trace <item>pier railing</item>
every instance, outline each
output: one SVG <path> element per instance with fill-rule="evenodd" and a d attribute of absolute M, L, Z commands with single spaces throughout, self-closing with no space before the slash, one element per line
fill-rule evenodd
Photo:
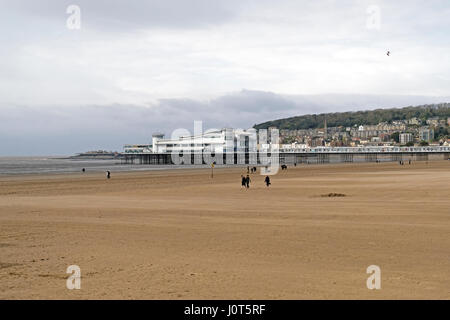
<path fill-rule="evenodd" d="M 282 153 L 310 153 L 314 154 L 317 153 L 441 153 L 445 153 L 450 152 L 450 146 L 432 146 L 410 147 L 392 147 L 325 147 L 303 148 L 280 148 L 276 150 L 264 150 L 264 152 L 271 153 L 275 152 Z M 145 154 L 157 154 L 147 151 L 145 152 L 123 152 L 122 155 Z M 160 154 L 171 154 L 171 152 L 161 152 Z M 196 150 L 191 153 L 197 153 L 200 151 Z"/>
<path fill-rule="evenodd" d="M 293 149 L 285 148 L 279 149 L 279 153 L 435 153 L 450 152 L 450 146 L 424 146 L 422 147 L 327 147 L 305 148 L 291 148 Z"/>

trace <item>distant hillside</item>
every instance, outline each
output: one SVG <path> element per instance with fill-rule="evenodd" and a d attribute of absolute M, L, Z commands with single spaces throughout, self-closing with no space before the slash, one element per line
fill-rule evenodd
<path fill-rule="evenodd" d="M 345 112 L 335 113 L 327 113 L 315 115 L 306 115 L 276 120 L 265 122 L 254 126 L 255 129 L 266 129 L 273 126 L 279 129 L 308 129 L 323 128 L 326 118 L 328 127 L 336 127 L 340 126 L 349 127 L 356 125 L 374 125 L 383 122 L 391 122 L 397 120 L 406 120 L 415 117 L 424 121 L 429 118 L 434 117 L 438 117 L 444 119 L 450 117 L 450 103 L 442 103 L 440 104 L 424 105 L 420 106 L 388 109 L 380 109 L 368 111 Z"/>

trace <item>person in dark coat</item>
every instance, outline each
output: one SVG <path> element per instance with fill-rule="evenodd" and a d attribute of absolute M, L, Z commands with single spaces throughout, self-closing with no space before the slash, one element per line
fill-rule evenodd
<path fill-rule="evenodd" d="M 265 179 L 266 186 L 269 187 L 271 185 L 270 178 L 269 176 L 266 176 Z"/>
<path fill-rule="evenodd" d="M 245 179 L 246 179 L 246 187 L 247 189 L 251 186 L 250 185 L 251 180 L 248 174 Z"/>
<path fill-rule="evenodd" d="M 107 179 L 110 179 L 111 175 L 110 171 L 107 171 Z"/>
<path fill-rule="evenodd" d="M 246 185 L 246 179 L 242 174 L 241 177 L 241 187 L 244 187 L 245 189 Z"/>

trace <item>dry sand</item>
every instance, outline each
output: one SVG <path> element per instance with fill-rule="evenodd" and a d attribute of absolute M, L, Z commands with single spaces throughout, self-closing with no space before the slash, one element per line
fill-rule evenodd
<path fill-rule="evenodd" d="M 395 163 L 323 165 L 291 168 L 273 177 L 270 190 L 263 185 L 264 177 L 254 174 L 250 190 L 240 189 L 240 176 L 246 169 L 215 169 L 214 179 L 210 179 L 210 170 L 175 170 L 166 172 L 114 173 L 108 182 L 103 174 L 86 174 L 0 177 L 0 299 L 108 299 L 121 298 L 144 299 L 366 299 L 450 299 L 450 160 L 401 166 Z M 66 290 L 66 268 L 70 265 L 81 266 L 81 290 Z M 381 290 L 368 290 L 366 286 L 366 268 L 370 265 L 381 266 Z M 331 192 L 340 196 L 328 197 Z"/>

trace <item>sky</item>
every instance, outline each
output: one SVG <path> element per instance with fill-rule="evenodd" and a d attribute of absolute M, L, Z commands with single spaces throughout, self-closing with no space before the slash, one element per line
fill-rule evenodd
<path fill-rule="evenodd" d="M 170 136 L 173 129 L 184 128 L 193 131 L 193 120 L 203 120 L 204 129 L 228 127 L 248 128 L 260 122 L 309 113 L 332 112 L 406 106 L 450 101 L 450 4 L 448 0 L 409 1 L 361 0 L 318 0 L 314 1 L 288 0 L 127 0 L 0 0 L 0 156 L 67 154 L 95 149 L 121 150 L 124 143 L 149 143 L 152 132 L 161 131 Z"/>

